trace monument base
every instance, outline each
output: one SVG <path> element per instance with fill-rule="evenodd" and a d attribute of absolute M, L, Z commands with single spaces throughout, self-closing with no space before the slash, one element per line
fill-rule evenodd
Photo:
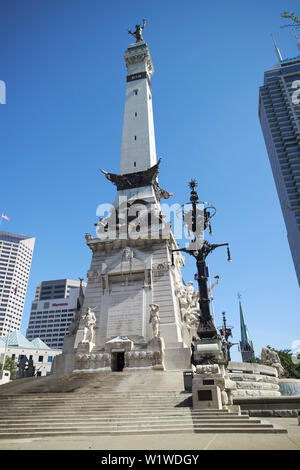
<path fill-rule="evenodd" d="M 202 381 L 198 381 L 194 379 L 192 388 L 193 404 L 193 409 L 212 409 L 221 410 L 222 408 L 221 389 L 216 385 L 208 385 L 206 386 L 202 384 Z"/>
<path fill-rule="evenodd" d="M 90 354 L 93 349 L 95 345 L 94 343 L 87 341 L 83 342 L 83 341 L 79 343 L 77 349 L 77 354 Z"/>
<path fill-rule="evenodd" d="M 67 374 L 72 373 L 75 368 L 75 354 L 69 353 L 64 353 L 54 357 L 53 360 L 51 369 L 51 373 L 54 374 Z"/>

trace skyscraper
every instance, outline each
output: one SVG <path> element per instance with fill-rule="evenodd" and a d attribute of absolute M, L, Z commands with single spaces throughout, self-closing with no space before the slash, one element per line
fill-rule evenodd
<path fill-rule="evenodd" d="M 35 242 L 35 238 L 25 236 L 6 232 L 0 231 L 0 337 L 5 335 L 12 331 L 20 329 L 29 275 L 34 246 Z"/>
<path fill-rule="evenodd" d="M 31 341 L 38 337 L 42 339 L 49 347 L 56 349 L 61 349 L 63 344 L 64 337 L 68 332 L 68 328 L 74 317 L 74 313 L 77 306 L 77 300 L 79 296 L 84 294 L 86 283 L 81 283 L 77 280 L 65 279 L 59 280 L 44 281 L 39 284 L 36 290 L 35 300 L 32 303 L 28 327 L 26 334 L 26 338 Z"/>
<path fill-rule="evenodd" d="M 271 166 L 276 187 L 286 227 L 288 240 L 299 284 L 300 284 L 300 98 L 300 56 L 283 60 L 278 48 L 275 44 L 277 54 L 279 62 L 264 73 L 264 85 L 259 88 L 259 117 Z"/>

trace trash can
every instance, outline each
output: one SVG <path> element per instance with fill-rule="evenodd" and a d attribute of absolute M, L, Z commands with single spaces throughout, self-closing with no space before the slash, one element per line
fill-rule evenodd
<path fill-rule="evenodd" d="M 193 371 L 184 371 L 183 373 L 184 383 L 184 387 L 185 391 L 189 391 L 190 392 L 192 391 L 192 387 Z"/>

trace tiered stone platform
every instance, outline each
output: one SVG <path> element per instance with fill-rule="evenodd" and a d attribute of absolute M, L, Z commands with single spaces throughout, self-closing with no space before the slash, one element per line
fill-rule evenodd
<path fill-rule="evenodd" d="M 277 371 L 274 367 L 253 363 L 233 362 L 229 362 L 227 370 L 230 371 L 229 375 L 230 379 L 236 383 L 237 389 L 232 392 L 233 398 L 276 397 L 280 397 L 281 395 L 279 388 L 279 383 Z"/>
<path fill-rule="evenodd" d="M 95 435 L 130 435 L 176 433 L 285 433 L 285 429 L 271 424 L 267 421 L 223 410 L 192 410 L 191 394 L 183 392 L 183 379 L 181 371 L 168 372 L 158 371 L 132 372 L 76 372 L 63 376 L 52 376 L 19 380 L 0 387 L 0 438 L 7 439 L 58 436 Z"/>

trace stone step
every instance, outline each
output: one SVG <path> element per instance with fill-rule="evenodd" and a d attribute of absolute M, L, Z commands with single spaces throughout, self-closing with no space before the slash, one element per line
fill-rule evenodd
<path fill-rule="evenodd" d="M 86 405 L 84 406 L 90 407 L 109 406 L 113 404 L 117 406 L 133 406 L 138 407 L 143 406 L 147 406 L 149 407 L 157 405 L 164 406 L 168 405 L 169 406 L 175 406 L 181 403 L 177 401 L 172 401 L 166 400 L 164 401 L 146 401 L 148 402 L 143 401 L 139 402 L 135 401 L 130 402 L 126 401 L 113 401 L 105 402 L 101 401 L 88 403 L 89 402 L 65 403 L 30 403 L 16 404 L 18 403 L 12 404 L 8 404 L 0 406 L 0 409 L 5 409 L 9 407 L 22 408 L 30 408 L 34 407 L 37 408 L 50 407 L 48 408 L 57 407 L 74 407 L 81 406 Z"/>
<path fill-rule="evenodd" d="M 21 400 L 9 399 L 10 400 L 3 399 L 0 395 L 0 405 L 4 405 L 3 406 L 14 403 L 18 404 L 20 403 L 24 404 L 33 403 L 46 403 L 50 404 L 55 403 L 79 403 L 83 400 L 90 402 L 112 402 L 110 401 L 119 402 L 128 402 L 132 403 L 137 402 L 142 403 L 149 402 L 164 402 L 168 401 L 175 402 L 179 402 L 187 400 L 190 397 L 177 397 L 173 396 L 169 397 L 132 397 L 110 397 L 84 397 L 80 399 L 53 399 L 42 399 L 44 398 L 34 399 Z"/>
<path fill-rule="evenodd" d="M 93 394 L 88 393 L 86 394 L 83 393 L 77 396 L 73 394 L 42 394 L 34 393 L 34 395 L 20 395 L 22 394 L 14 395 L 0 395 L 0 400 L 3 401 L 27 401 L 46 400 L 50 401 L 55 400 L 64 400 L 71 401 L 82 400 L 82 398 L 97 399 L 104 399 L 102 398 L 111 399 L 111 398 L 115 399 L 119 398 L 134 399 L 156 398 L 165 397 L 169 399 L 173 397 L 182 399 L 187 398 L 192 395 L 190 393 L 170 392 L 158 393 L 142 393 L 138 394 L 133 392 L 131 393 L 109 393 L 105 394 L 101 392 L 97 392 L 99 393 Z"/>
<path fill-rule="evenodd" d="M 23 430 L 28 429 L 32 430 L 37 429 L 49 428 L 53 429 L 58 428 L 65 428 L 69 429 L 73 426 L 79 426 L 82 428 L 93 426 L 101 426 L 101 429 L 112 426 L 123 427 L 129 427 L 133 425 L 137 427 L 141 427 L 146 428 L 150 426 L 157 425 L 161 426 L 170 425 L 174 426 L 179 424 L 182 425 L 192 425 L 195 427 L 203 426 L 208 427 L 221 424 L 226 427 L 237 426 L 243 426 L 246 424 L 254 425 L 255 424 L 261 424 L 261 419 L 252 419 L 251 421 L 244 419 L 237 421 L 229 419 L 227 420 L 213 420 L 205 419 L 195 420 L 190 417 L 185 419 L 180 418 L 176 419 L 173 419 L 157 417 L 157 419 L 149 419 L 146 424 L 144 419 L 143 422 L 133 418 L 131 421 L 126 420 L 122 421 L 118 420 L 90 420 L 78 419 L 70 421 L 66 419 L 59 420 L 40 423 L 32 422 L 26 422 L 0 424 L 0 432 L 2 431 L 14 429 L 14 430 L 21 429 Z M 270 424 L 265 427 L 272 427 L 272 425 Z"/>
<path fill-rule="evenodd" d="M 43 422 L 61 422 L 66 421 L 70 422 L 79 421 L 86 421 L 87 419 L 90 421 L 103 421 L 108 420 L 113 421 L 117 420 L 122 421 L 138 420 L 145 417 L 149 420 L 158 419 L 192 419 L 195 421 L 216 421 L 220 422 L 222 421 L 239 422 L 250 419 L 244 416 L 230 416 L 226 417 L 222 416 L 211 416 L 207 415 L 201 416 L 189 413 L 184 414 L 180 413 L 170 413 L 158 414 L 153 413 L 146 416 L 142 414 L 137 415 L 135 414 L 128 415 L 128 414 L 121 415 L 115 414 L 116 415 L 111 414 L 101 415 L 96 417 L 93 415 L 88 416 L 84 415 L 82 416 L 74 415 L 68 416 L 64 415 L 42 416 Z M 24 415 L 24 417 L 16 418 L 15 416 L 2 418 L 0 420 L 0 426 L 4 426 L 4 423 L 10 424 L 27 423 L 39 423 L 41 420 L 41 416 L 31 417 Z M 254 419 L 259 421 L 259 418 L 252 418 Z"/>
<path fill-rule="evenodd" d="M 73 415 L 77 416 L 79 414 L 86 416 L 95 416 L 96 413 L 99 416 L 106 414 L 114 414 L 118 415 L 123 414 L 123 415 L 134 414 L 134 415 L 139 414 L 147 415 L 156 414 L 164 414 L 167 412 L 170 414 L 179 413 L 183 414 L 187 414 L 191 413 L 190 408 L 185 408 L 175 409 L 170 407 L 170 409 L 162 408 L 152 408 L 148 410 L 144 408 L 142 411 L 140 409 L 136 410 L 132 408 L 125 409 L 125 408 L 118 409 L 118 408 L 113 407 L 110 409 L 87 409 L 89 410 L 83 408 L 79 410 L 78 409 L 62 410 L 57 409 L 53 410 L 44 410 L 44 412 L 34 409 L 27 411 L 23 409 L 18 411 L 14 410 L 6 410 L 1 413 L 0 419 L 9 416 L 20 417 L 25 416 L 26 418 L 30 412 L 31 418 L 35 416 L 40 417 L 56 415 L 61 416 L 61 414 L 68 415 L 68 416 Z M 207 413 L 200 413 L 196 411 L 192 411 L 192 415 L 212 416 L 210 417 L 217 416 L 219 417 L 226 416 L 228 414 L 215 412 Z M 231 413 L 230 416 L 239 416 L 239 413 Z"/>
<path fill-rule="evenodd" d="M 265 433 L 287 433 L 286 429 L 277 426 L 269 427 L 265 427 L 258 424 L 252 426 L 246 425 L 243 427 L 238 427 L 233 426 L 229 427 L 223 427 L 221 424 L 209 427 L 203 426 L 197 428 L 193 426 L 181 426 L 161 428 L 162 427 L 156 427 L 145 429 L 136 428 L 119 430 L 103 431 L 101 428 L 93 431 L 84 429 L 80 427 L 76 431 L 68 429 L 67 431 L 58 430 L 60 431 L 38 431 L 34 432 L 30 431 L 22 431 L 0 432 L 0 439 L 32 438 L 47 437 L 81 436 L 106 435 L 139 435 L 162 434 L 169 434 L 174 433 L 178 434 L 187 433 Z"/>
<path fill-rule="evenodd" d="M 263 430 L 268 429 L 273 429 L 273 425 L 264 425 L 261 423 L 248 424 L 250 423 L 243 423 L 239 425 L 233 424 L 218 423 L 212 424 L 205 423 L 202 425 L 196 425 L 189 423 L 151 424 L 146 426 L 137 424 L 132 426 L 126 425 L 89 426 L 88 425 L 74 426 L 57 426 L 49 428 L 50 427 L 33 427 L 29 429 L 9 428 L 11 429 L 1 429 L 0 433 L 12 433 L 27 432 L 31 433 L 42 432 L 74 432 L 78 433 L 88 431 L 99 431 L 99 433 L 117 431 L 127 431 L 136 430 L 140 433 L 149 430 L 158 430 L 163 431 L 166 429 L 182 427 L 195 430 L 204 428 L 209 429 L 237 429 L 235 430 L 246 429 L 259 428 Z"/>

